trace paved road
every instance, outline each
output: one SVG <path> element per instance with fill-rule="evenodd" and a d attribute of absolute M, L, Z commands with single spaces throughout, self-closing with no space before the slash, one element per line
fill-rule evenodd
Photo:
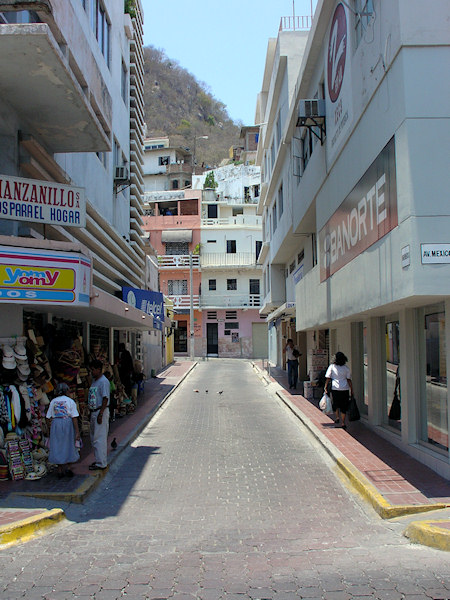
<path fill-rule="evenodd" d="M 247 361 L 213 360 L 200 363 L 133 445 L 119 457 L 113 468 L 85 505 L 65 509 L 72 522 L 24 545 L 0 552 L 1 598 L 57 599 L 74 598 L 116 599 L 168 599 L 236 600 L 255 599 L 290 600 L 301 598 L 335 600 L 359 599 L 408 600 L 450 598 L 450 561 L 447 553 L 411 544 L 401 536 L 402 525 L 383 521 L 341 482 L 326 457 L 293 416 L 274 397 L 269 395 Z"/>

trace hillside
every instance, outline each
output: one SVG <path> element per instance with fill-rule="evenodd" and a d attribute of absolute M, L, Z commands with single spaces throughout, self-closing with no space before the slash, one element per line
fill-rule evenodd
<path fill-rule="evenodd" d="M 168 58 L 163 50 L 148 46 L 144 48 L 145 64 L 144 68 L 145 90 L 144 94 L 145 104 L 145 115 L 149 137 L 169 135 L 172 144 L 193 149 L 194 137 L 207 135 L 208 139 L 196 140 L 196 164 L 204 163 L 210 166 L 217 166 L 223 159 L 228 157 L 229 148 L 239 143 L 239 134 L 241 123 L 236 123 L 231 120 L 224 104 L 215 99 L 204 83 L 197 81 L 195 77 L 175 61 Z"/>

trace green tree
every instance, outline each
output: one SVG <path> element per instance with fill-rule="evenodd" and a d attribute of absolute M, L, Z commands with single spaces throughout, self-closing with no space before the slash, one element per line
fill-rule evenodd
<path fill-rule="evenodd" d="M 215 179 L 214 172 L 215 171 L 211 171 L 207 173 L 204 184 L 203 189 L 213 189 L 215 190 L 218 186 L 218 184 Z"/>

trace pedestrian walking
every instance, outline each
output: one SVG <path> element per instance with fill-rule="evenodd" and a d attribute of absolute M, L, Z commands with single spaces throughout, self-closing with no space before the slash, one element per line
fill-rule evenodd
<path fill-rule="evenodd" d="M 88 393 L 88 407 L 90 411 L 90 436 L 91 442 L 94 452 L 95 461 L 89 467 L 90 470 L 103 469 L 107 468 L 107 439 L 109 427 L 109 412 L 110 390 L 110 381 L 102 374 L 103 366 L 102 362 L 98 360 L 94 360 L 90 366 L 93 380 Z"/>
<path fill-rule="evenodd" d="M 65 476 L 72 477 L 74 474 L 71 468 L 71 464 L 79 460 L 79 452 L 75 445 L 76 441 L 80 441 L 80 435 L 78 425 L 78 417 L 79 415 L 76 404 L 73 399 L 69 396 L 70 388 L 66 383 L 59 383 L 56 388 L 56 395 L 50 404 L 46 416 L 50 421 L 50 443 L 49 462 L 57 465 L 57 475 L 59 479 Z"/>
<path fill-rule="evenodd" d="M 300 355 L 298 351 L 295 347 L 292 339 L 288 338 L 285 349 L 286 356 L 288 367 L 288 377 L 289 389 L 296 389 L 297 384 L 298 380 L 298 358 Z"/>
<path fill-rule="evenodd" d="M 342 352 L 337 352 L 333 361 L 328 368 L 325 375 L 325 391 L 330 395 L 331 394 L 333 411 L 335 412 L 335 426 L 346 429 L 346 425 L 345 421 L 350 399 L 350 393 L 353 395 L 351 372 L 347 365 L 348 359 Z"/>

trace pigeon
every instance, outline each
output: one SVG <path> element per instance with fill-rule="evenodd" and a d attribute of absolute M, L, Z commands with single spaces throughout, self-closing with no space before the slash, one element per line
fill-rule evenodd
<path fill-rule="evenodd" d="M 111 445 L 112 450 L 116 450 L 117 446 L 118 445 L 115 437 L 114 437 L 110 445 Z"/>
<path fill-rule="evenodd" d="M 223 391 L 222 389 L 221 391 L 217 392 L 219 395 L 222 395 Z"/>
<path fill-rule="evenodd" d="M 208 390 L 205 390 L 205 393 L 208 393 Z"/>
<path fill-rule="evenodd" d="M 199 390 L 197 389 L 192 390 L 196 393 L 199 393 Z"/>

